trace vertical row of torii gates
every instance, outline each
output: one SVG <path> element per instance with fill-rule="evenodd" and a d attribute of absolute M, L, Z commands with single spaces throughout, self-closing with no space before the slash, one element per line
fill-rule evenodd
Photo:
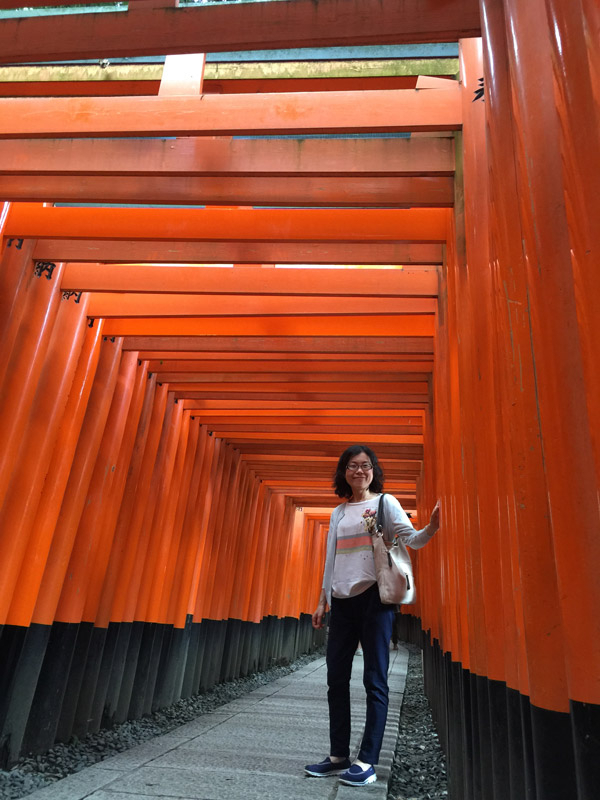
<path fill-rule="evenodd" d="M 596 0 L 287 0 L 245 3 L 132 0 L 128 3 L 29 0 L 26 12 L 11 0 L 0 0 L 0 615 L 0 754 L 5 768 L 25 754 L 160 708 L 213 685 L 316 647 L 309 616 L 318 597 L 334 465 L 345 444 L 363 441 L 380 454 L 391 490 L 418 522 L 441 497 L 443 530 L 416 560 L 419 601 L 405 612 L 405 634 L 424 648 L 427 690 L 447 754 L 453 800 L 593 800 L 600 791 L 600 324 L 600 8 Z"/>

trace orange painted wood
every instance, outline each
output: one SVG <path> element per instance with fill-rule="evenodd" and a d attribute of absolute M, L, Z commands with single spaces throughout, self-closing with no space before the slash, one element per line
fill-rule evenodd
<path fill-rule="evenodd" d="M 119 578 L 116 584 L 110 612 L 110 617 L 112 622 L 133 621 L 135 617 L 135 611 L 148 540 L 147 511 L 153 512 L 156 495 L 152 490 L 152 482 L 167 405 L 168 394 L 165 387 L 157 386 L 153 377 L 150 392 L 152 397 L 150 417 L 147 431 L 140 430 L 136 444 L 136 464 L 139 457 L 141 464 L 137 478 L 135 498 L 132 511 L 124 509 L 126 516 L 118 520 L 118 531 L 127 524 L 126 548 L 123 556 Z"/>
<path fill-rule="evenodd" d="M 547 21 L 538 48 L 531 47 L 531 30 L 539 30 L 539 19 L 545 20 L 545 5 L 537 0 L 523 9 L 506 0 L 507 25 L 517 32 L 518 39 L 530 45 L 520 49 L 517 67 L 514 43 L 510 52 L 511 74 L 515 89 L 515 116 L 522 134 L 522 147 L 527 155 L 535 150 L 542 166 L 534 171 L 532 164 L 520 161 L 521 212 L 524 222 L 527 275 L 532 318 L 532 338 L 535 355 L 539 408 L 551 518 L 559 606 L 556 610 L 563 622 L 564 649 L 568 684 L 563 688 L 548 680 L 542 690 L 549 693 L 544 706 L 561 701 L 564 709 L 567 694 L 573 700 L 597 703 L 600 699 L 600 684 L 595 676 L 600 668 L 600 649 L 597 612 L 600 600 L 596 566 L 600 559 L 600 514 L 598 506 L 598 474 L 591 432 L 596 427 L 586 397 L 586 378 L 579 326 L 577 295 L 580 289 L 574 283 L 572 270 L 563 269 L 573 253 L 573 238 L 564 204 L 565 188 L 560 140 L 560 120 L 557 112 L 551 64 L 551 51 Z M 542 52 L 546 68 L 540 75 L 534 64 Z M 567 531 L 574 526 L 585 533 L 574 541 Z M 577 598 L 569 589 L 576 573 Z M 570 420 L 568 435 L 562 435 L 565 418 Z M 567 510 L 568 497 L 577 497 L 577 503 Z"/>
<path fill-rule="evenodd" d="M 58 432 L 32 527 L 29 548 L 31 557 L 24 559 L 18 581 L 22 590 L 13 595 L 7 623 L 26 627 L 30 624 L 46 566 L 53 541 L 53 537 L 86 409 L 91 390 L 100 353 L 102 327 L 101 323 L 91 328 L 85 327 L 85 335 L 72 384 Z"/>
<path fill-rule="evenodd" d="M 116 97 L 0 98 L 0 138 L 65 138 L 116 136 L 216 136 L 357 133 L 459 130 L 462 124 L 459 93 L 436 89 L 423 91 L 405 90 L 376 90 L 361 92 L 323 92 L 223 95 L 138 97 Z"/>
<path fill-rule="evenodd" d="M 285 264 L 327 264 L 410 265 L 442 265 L 442 245 L 405 242 L 393 243 L 373 243 L 357 242 L 350 244 L 334 242 L 171 242 L 140 241 L 80 240 L 66 238 L 42 240 L 35 246 L 34 257 L 40 260 L 94 262 L 128 262 L 219 264 L 224 263 L 249 264 L 262 263 Z"/>
<path fill-rule="evenodd" d="M 192 137 L 172 139 L 88 139 L 6 140 L 0 149 L 0 176 L 101 176 L 189 178 L 214 177 L 254 178 L 299 177 L 398 177 L 425 176 L 452 177 L 454 173 L 454 140 L 447 137 L 380 139 L 375 138 L 327 139 L 233 139 L 229 137 Z"/>
<path fill-rule="evenodd" d="M 93 622 L 98 627 L 105 627 L 109 624 L 108 603 L 105 599 L 100 617 L 100 606 L 107 593 L 114 593 L 114 582 L 118 575 L 119 560 L 124 550 L 124 543 L 122 539 L 117 539 L 117 524 L 130 471 L 130 467 L 145 397 L 148 382 L 145 365 L 138 362 L 133 369 L 127 363 L 130 385 L 126 389 L 131 398 L 127 412 L 118 453 L 113 468 L 114 475 L 108 500 L 104 501 L 101 513 L 96 523 L 99 535 L 99 539 L 87 589 L 85 605 L 83 611 L 83 620 Z M 124 357 L 122 367 L 122 375 L 126 364 Z M 131 354 L 136 363 L 135 354 Z"/>
<path fill-rule="evenodd" d="M 170 491 L 172 484 L 178 446 L 182 425 L 183 407 L 173 402 L 167 404 L 167 411 L 151 489 L 156 495 L 157 499 L 152 516 L 148 515 L 147 519 L 150 524 L 148 545 L 145 556 L 143 572 L 136 604 L 135 619 L 150 620 L 149 614 L 153 600 L 157 577 L 162 567 L 161 560 L 163 537 L 166 528 L 168 529 Z"/>
<path fill-rule="evenodd" d="M 243 338 L 232 336 L 130 336 L 124 340 L 124 349 L 136 350 L 164 348 L 170 350 L 177 346 L 189 351 L 195 350 L 212 352 L 229 351 L 238 353 L 262 351 L 281 354 L 287 352 L 336 353 L 351 353 L 363 355 L 381 353 L 416 354 L 420 357 L 433 354 L 433 341 L 431 337 L 407 337 L 389 336 L 380 338 L 368 337 L 362 339 L 340 336 L 278 336 L 248 336 Z"/>
<path fill-rule="evenodd" d="M 60 303 L 59 285 L 64 264 L 57 264 L 50 280 L 35 276 L 31 279 L 21 320 L 6 369 L 6 378 L 0 386 L 0 440 L 2 444 L 0 451 L 0 504 L 4 499 L 11 477 L 12 469 L 20 447 L 22 435 L 30 412 L 48 348 L 51 334 Z"/>
<path fill-rule="evenodd" d="M 239 538 L 239 532 L 236 521 L 239 514 L 240 462 L 239 456 L 232 448 L 227 448 L 228 452 L 227 462 L 218 503 L 219 519 L 215 521 L 211 534 L 218 544 L 210 572 L 207 588 L 207 602 L 206 615 L 212 619 L 226 619 L 229 600 L 227 586 L 232 572 L 231 567 L 237 556 L 237 542 Z"/>
<path fill-rule="evenodd" d="M 143 393 L 138 425 L 135 431 L 135 438 L 129 462 L 124 489 L 115 524 L 113 543 L 98 605 L 95 622 L 98 627 L 107 627 L 111 621 L 111 611 L 120 590 L 128 585 L 131 551 L 135 552 L 135 531 L 131 526 L 136 505 L 143 502 L 143 485 L 141 481 L 147 444 L 150 438 L 151 424 L 156 388 L 156 379 L 151 375 L 144 380 Z M 140 367 L 145 370 L 144 361 Z"/>
<path fill-rule="evenodd" d="M 0 263 L 0 384 L 4 379 L 15 340 L 20 327 L 29 292 L 35 280 L 32 256 L 35 245 L 35 241 L 10 239 L 4 242 Z M 5 204 L 6 214 L 2 217 L 5 221 L 9 204 Z"/>
<path fill-rule="evenodd" d="M 322 389 L 326 385 L 334 385 L 338 382 L 351 382 L 355 384 L 368 384 L 375 389 L 399 391 L 428 392 L 428 384 L 425 376 L 411 373 L 398 374 L 392 369 L 384 373 L 367 371 L 369 366 L 355 372 L 350 369 L 343 371 L 291 373 L 265 371 L 269 368 L 256 365 L 256 371 L 252 373 L 245 372 L 239 373 L 222 372 L 206 373 L 178 372 L 173 373 L 161 370 L 158 374 L 161 381 L 179 383 L 194 383 L 200 390 L 205 384 L 209 386 L 222 385 L 226 386 L 230 383 L 249 385 L 255 383 L 306 383 L 313 386 L 319 381 Z M 286 387 L 279 385 L 279 390 Z"/>
<path fill-rule="evenodd" d="M 231 449 L 227 447 L 223 441 L 217 438 L 214 445 L 215 450 L 213 466 L 213 474 L 208 491 L 209 501 L 206 506 L 206 513 L 203 520 L 203 532 L 204 546 L 197 592 L 196 607 L 194 617 L 199 620 L 209 618 L 212 595 L 211 588 L 214 581 L 213 572 L 216 566 L 221 540 L 216 534 L 222 522 L 222 516 L 220 504 L 223 490 L 223 484 L 228 482 L 231 468 L 232 454 Z"/>
<path fill-rule="evenodd" d="M 104 338 L 90 394 L 64 494 L 56 498 L 60 508 L 55 527 L 46 567 L 31 622 L 49 625 L 53 622 L 60 597 L 79 523 L 81 517 L 117 379 L 121 352 L 121 340 L 113 342 Z M 77 622 L 81 620 L 74 617 L 68 621 Z"/>
<path fill-rule="evenodd" d="M 490 207 L 488 173 L 480 167 L 486 156 L 485 102 L 473 101 L 483 69 L 482 45 L 479 40 L 470 39 L 459 42 L 463 112 L 468 123 L 463 128 L 463 167 L 465 206 L 465 240 L 469 282 L 464 287 L 472 309 L 469 319 L 471 350 L 465 361 L 471 373 L 465 384 L 467 388 L 462 401 L 466 432 L 471 428 L 473 444 L 465 449 L 470 463 L 464 465 L 478 491 L 469 493 L 469 562 L 474 610 L 471 616 L 474 628 L 472 646 L 473 658 L 472 669 L 494 680 L 505 680 L 504 604 L 511 599 L 503 594 L 500 565 L 503 556 L 508 557 L 508 549 L 502 550 L 502 534 L 497 506 L 498 488 L 497 462 L 489 457 L 499 449 L 495 415 L 489 415 L 498 394 L 493 334 L 497 326 L 489 322 L 494 319 L 494 288 L 489 262 L 489 217 L 481 211 Z M 485 630 L 484 637 L 476 632 Z"/>
<path fill-rule="evenodd" d="M 264 334 L 283 336 L 305 336 L 311 332 L 315 336 L 343 336 L 357 329 L 358 320 L 352 315 L 322 316 L 307 318 L 288 315 L 269 317 L 197 317 L 178 319 L 145 317 L 140 319 L 124 318 L 108 318 L 105 323 L 105 334 L 112 336 L 192 336 L 196 335 L 209 336 L 256 336 Z M 382 315 L 366 314 L 360 317 L 360 334 L 366 338 L 391 336 L 420 337 L 434 336 L 434 318 L 430 315 Z"/>
<path fill-rule="evenodd" d="M 208 79 L 203 81 L 203 94 L 277 93 L 320 91 L 414 89 L 416 85 L 416 76 L 362 77 L 357 76 L 350 78 L 306 78 L 230 79 L 216 80 Z M 135 96 L 140 95 L 157 96 L 161 81 L 146 78 L 126 80 L 119 77 L 110 81 L 96 80 L 68 80 L 62 81 L 44 80 L 39 82 L 15 81 L 0 82 L 0 96 L 11 97 L 99 96 Z"/>
<path fill-rule="evenodd" d="M 31 61 L 31 53 L 35 52 L 38 60 L 55 60 L 196 52 L 356 45 L 412 42 L 455 41 L 461 36 L 478 36 L 480 32 L 479 6 L 475 0 L 432 0 L 425 9 L 419 0 L 407 0 L 400 6 L 393 0 L 352 0 L 344 15 L 340 15 L 336 0 L 320 0 L 318 8 L 309 0 L 297 0 L 293 3 L 251 6 L 226 4 L 199 8 L 132 8 L 127 12 L 86 14 L 61 17 L 33 17 L 23 20 L 3 20 L 1 29 L 4 46 L 0 62 L 14 63 Z"/>
<path fill-rule="evenodd" d="M 0 609 L 4 621 L 12 601 L 12 596 L 17 586 L 25 596 L 23 600 L 30 608 L 35 601 L 37 584 L 19 583 L 24 561 L 38 557 L 37 532 L 33 528 L 45 478 L 52 459 L 52 455 L 82 346 L 86 322 L 86 299 L 78 305 L 65 300 L 60 304 L 32 405 L 32 409 L 22 434 L 21 446 L 12 465 L 12 477 L 5 500 L 0 512 L 0 559 L 3 565 L 3 579 L 0 585 Z"/>
<path fill-rule="evenodd" d="M 566 211 L 572 248 L 572 267 L 586 387 L 586 398 L 590 420 L 597 419 L 600 412 L 600 371 L 598 361 L 600 350 L 600 332 L 595 322 L 595 311 L 600 301 L 600 284 L 596 267 L 600 250 L 600 232 L 594 221 L 600 210 L 594 178 L 600 168 L 600 112 L 594 96 L 594 75 L 591 59 L 595 58 L 594 48 L 586 42 L 587 30 L 585 11 L 576 5 L 564 8 L 554 0 L 547 0 L 549 41 L 551 52 L 557 110 L 560 122 L 559 139 L 563 162 L 563 174 Z M 593 424 L 590 431 L 594 448 L 597 474 L 600 475 L 600 431 Z M 596 124 L 580 125 L 575 120 L 587 119 L 591 109 L 595 110 Z M 596 22 L 600 21 L 600 10 L 596 9 Z"/>
<path fill-rule="evenodd" d="M 178 577 L 173 587 L 167 612 L 167 620 L 176 627 L 183 628 L 187 617 L 190 595 L 192 591 L 194 574 L 197 564 L 196 554 L 199 542 L 199 534 L 200 528 L 198 524 L 200 495 L 206 451 L 207 432 L 197 419 L 190 418 L 190 431 L 191 441 L 194 457 L 189 489 L 186 499 L 186 504 L 182 527 L 181 540 L 175 572 Z"/>
<path fill-rule="evenodd" d="M 332 269 L 303 269 L 299 268 L 271 269 L 267 272 L 262 268 L 237 266 L 231 269 L 205 266 L 174 266 L 111 264 L 91 264 L 69 263 L 65 267 L 60 287 L 71 290 L 110 293 L 125 293 L 182 294 L 181 301 L 185 303 L 185 296 L 193 293 L 217 296 L 210 299 L 213 309 L 220 304 L 222 295 L 231 295 L 230 304 L 252 302 L 249 298 L 238 299 L 246 295 L 254 295 L 261 299 L 273 295 L 315 297 L 320 295 L 334 297 L 338 304 L 345 302 L 339 298 L 353 298 L 376 297 L 395 300 L 400 297 L 431 298 L 437 296 L 437 269 L 427 269 L 353 270 L 351 282 L 346 279 L 346 274 Z M 265 313 L 276 308 L 274 304 L 265 306 Z"/>
<path fill-rule="evenodd" d="M 118 499 L 114 490 L 116 464 L 123 437 L 133 390 L 133 378 L 138 360 L 133 353 L 122 353 L 116 384 L 94 466 L 84 499 L 83 506 L 55 618 L 61 622 L 92 621 L 97 604 L 97 598 L 91 599 L 90 618 L 84 616 L 90 591 L 99 592 L 103 575 L 101 554 L 105 549 L 105 541 L 112 538 L 112 531 L 106 530 L 104 524 L 110 508 Z"/>
<path fill-rule="evenodd" d="M 264 550 L 266 543 L 262 535 L 262 520 L 263 510 L 271 494 L 263 483 L 259 482 L 256 488 L 255 500 L 252 505 L 250 520 L 251 526 L 248 532 L 250 543 L 247 553 L 247 565 L 244 582 L 242 583 L 240 605 L 242 612 L 242 620 L 255 621 L 252 616 L 251 602 L 254 579 L 257 569 L 257 564 L 260 565 L 260 558 Z"/>
<path fill-rule="evenodd" d="M 197 466 L 203 462 L 198 456 L 198 444 L 200 436 L 200 423 L 184 413 L 184 420 L 188 427 L 188 439 L 183 468 L 183 474 L 181 490 L 178 494 L 177 507 L 175 513 L 173 531 L 174 535 L 173 544 L 169 552 L 169 556 L 161 601 L 160 617 L 166 624 L 175 624 L 176 605 L 181 593 L 180 586 L 188 551 L 188 540 L 184 526 L 190 501 L 190 495 L 196 497 L 198 475 Z M 189 578 L 184 587 L 189 593 Z M 185 627 L 185 622 L 180 627 Z"/>
<path fill-rule="evenodd" d="M 174 567 L 178 544 L 178 532 L 176 528 L 176 520 L 181 494 L 189 487 L 188 480 L 191 475 L 188 471 L 184 476 L 184 468 L 190 464 L 188 457 L 190 414 L 181 409 L 181 418 L 170 485 L 164 493 L 164 513 L 160 520 L 158 543 L 158 551 L 152 583 L 152 588 L 146 613 L 146 619 L 166 623 L 166 615 L 171 587 L 168 581 Z"/>
<path fill-rule="evenodd" d="M 140 350 L 140 358 L 157 362 L 187 363 L 196 361 L 208 365 L 216 361 L 223 362 L 225 369 L 229 363 L 240 364 L 240 356 L 234 352 L 204 352 L 189 350 Z M 368 359 L 370 364 L 376 365 L 373 369 L 386 369 L 390 362 L 397 364 L 399 371 L 424 370 L 427 364 L 432 365 L 432 355 L 421 356 L 414 354 L 379 353 Z M 348 362 L 355 360 L 351 354 L 317 353 L 314 356 L 308 353 L 286 353 L 285 361 L 295 365 L 307 361 L 316 364 L 315 370 L 319 370 L 329 362 L 334 362 L 344 368 Z M 259 364 L 270 362 L 275 365 L 274 370 L 281 363 L 282 355 L 275 353 L 252 351 L 245 351 L 243 364 L 255 362 Z M 298 366 L 291 366 L 293 371 Z"/>
<path fill-rule="evenodd" d="M 528 695 L 530 690 L 525 634 L 526 628 L 524 600 L 528 593 L 530 569 L 526 566 L 521 572 L 518 531 L 523 531 L 525 565 L 531 556 L 527 531 L 539 528 L 533 519 L 537 509 L 546 503 L 547 489 L 541 461 L 541 452 L 534 401 L 535 389 L 530 383 L 533 373 L 529 314 L 512 312 L 526 306 L 525 266 L 522 245 L 522 230 L 518 209 L 519 190 L 516 182 L 515 149 L 512 137 L 501 136 L 501 131 L 515 126 L 511 104 L 511 87 L 506 46 L 504 9 L 496 4 L 486 3 L 485 32 L 483 40 L 486 89 L 490 104 L 487 108 L 489 153 L 490 193 L 496 210 L 490 219 L 490 256 L 497 259 L 494 281 L 496 285 L 496 320 L 498 328 L 498 362 L 503 374 L 498 384 L 503 412 L 499 415 L 498 428 L 511 446 L 499 449 L 498 476 L 500 480 L 499 495 L 507 499 L 498 506 L 506 511 L 500 516 L 509 556 L 500 562 L 503 590 L 509 596 L 504 606 L 505 640 L 506 644 L 505 667 L 507 685 Z M 519 584 L 524 588 L 522 592 L 512 592 L 503 588 Z M 548 536 L 548 521 L 541 530 L 545 542 Z M 503 353 L 510 353 L 510 358 L 499 357 Z"/>
<path fill-rule="evenodd" d="M 406 241 L 432 243 L 445 241 L 448 211 L 444 209 L 247 209 L 242 208 L 162 209 L 119 209 L 118 215 L 108 208 L 79 208 L 45 207 L 41 204 L 13 204 L 7 218 L 5 235 L 44 238 L 89 238 L 200 241 L 278 241 L 285 242 L 318 240 L 333 242 L 395 242 Z"/>
<path fill-rule="evenodd" d="M 430 373 L 433 365 L 428 361 L 409 361 L 364 359 L 360 361 L 353 359 L 318 360 L 311 358 L 308 365 L 303 359 L 298 361 L 261 358 L 261 353 L 245 360 L 219 358 L 219 364 L 207 359 L 204 354 L 191 354 L 199 357 L 179 360 L 177 352 L 163 354 L 155 353 L 156 358 L 148 361 L 148 370 L 153 373 L 193 373 L 200 374 L 213 373 L 225 376 L 231 373 L 255 373 L 259 372 L 295 374 L 309 374 L 343 372 L 349 370 L 358 373 L 396 373 L 396 379 L 407 380 L 409 375 L 413 375 L 412 380 L 422 380 L 422 373 Z"/>
<path fill-rule="evenodd" d="M 206 296 L 198 295 L 150 295 L 135 293 L 111 293 L 94 293 L 90 299 L 89 316 L 95 318 L 175 317 L 179 319 L 186 317 L 256 316 L 261 317 L 286 314 L 313 316 L 337 314 L 345 315 L 351 314 L 355 317 L 376 314 L 398 315 L 403 314 L 435 314 L 437 306 L 434 298 L 371 298 L 367 301 L 362 298 L 334 297 L 330 298 L 297 296 L 291 297 L 219 295 Z"/>
<path fill-rule="evenodd" d="M 377 178 L 366 177 L 318 178 L 290 177 L 283 179 L 257 177 L 247 178 L 126 178 L 116 181 L 111 177 L 74 177 L 0 176 L 0 195 L 15 201 L 69 203 L 110 203 L 171 204 L 217 206 L 235 205 L 244 206 L 412 208 L 449 207 L 453 204 L 453 180 L 445 177 Z"/>

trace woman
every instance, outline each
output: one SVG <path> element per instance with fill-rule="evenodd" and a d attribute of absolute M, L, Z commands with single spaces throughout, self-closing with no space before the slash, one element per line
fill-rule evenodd
<path fill-rule="evenodd" d="M 365 518 L 376 513 L 383 489 L 384 476 L 376 455 L 369 447 L 354 445 L 347 448 L 339 459 L 334 479 L 335 493 L 347 501 L 336 507 L 331 515 L 322 588 L 318 605 L 312 617 L 313 628 L 323 628 L 327 604 L 331 610 L 327 651 L 328 698 L 330 725 L 330 755 L 321 763 L 305 766 L 306 774 L 317 777 L 340 775 L 340 781 L 349 785 L 366 785 L 376 781 L 375 765 L 378 761 L 387 717 L 388 701 L 387 673 L 389 662 L 389 650 L 395 607 L 381 603 L 377 586 L 372 547 Z M 385 539 L 390 542 L 398 535 L 403 544 L 418 549 L 426 544 L 439 527 L 439 504 L 434 508 L 428 525 L 422 531 L 416 532 L 399 503 L 392 495 L 385 495 Z M 360 640 L 362 646 L 364 661 L 363 681 L 367 696 L 366 722 L 360 750 L 354 762 L 350 763 L 350 695 L 349 688 L 353 657 Z"/>

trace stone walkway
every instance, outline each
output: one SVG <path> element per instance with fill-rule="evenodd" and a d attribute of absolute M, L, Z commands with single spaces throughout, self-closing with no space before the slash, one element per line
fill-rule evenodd
<path fill-rule="evenodd" d="M 328 726 L 325 659 L 319 659 L 291 674 L 266 685 L 168 733 L 70 776 L 28 796 L 32 800 L 153 800 L 164 798 L 183 800 L 317 800 L 345 800 L 366 793 L 371 800 L 385 800 L 394 753 L 409 653 L 402 649 L 390 652 L 390 707 L 376 783 L 365 787 L 346 787 L 335 778 L 312 778 L 304 775 L 303 764 L 319 761 L 328 753 Z M 357 751 L 361 739 L 365 708 L 361 656 L 354 658 L 351 689 L 353 713 L 353 756 Z"/>

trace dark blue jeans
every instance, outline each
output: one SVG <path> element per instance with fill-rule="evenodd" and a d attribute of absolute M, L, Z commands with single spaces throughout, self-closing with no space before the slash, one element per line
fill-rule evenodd
<path fill-rule="evenodd" d="M 359 640 L 362 646 L 364 665 L 363 681 L 367 695 L 365 730 L 358 758 L 366 763 L 374 764 L 378 762 L 388 710 L 388 690 L 387 675 L 389 663 L 389 646 L 394 616 L 394 606 L 381 604 L 376 583 L 362 594 L 346 599 L 332 598 L 327 654 L 328 694 L 330 729 L 331 756 L 347 757 L 350 753 L 351 716 L 350 703 L 350 681 L 353 659 Z"/>

